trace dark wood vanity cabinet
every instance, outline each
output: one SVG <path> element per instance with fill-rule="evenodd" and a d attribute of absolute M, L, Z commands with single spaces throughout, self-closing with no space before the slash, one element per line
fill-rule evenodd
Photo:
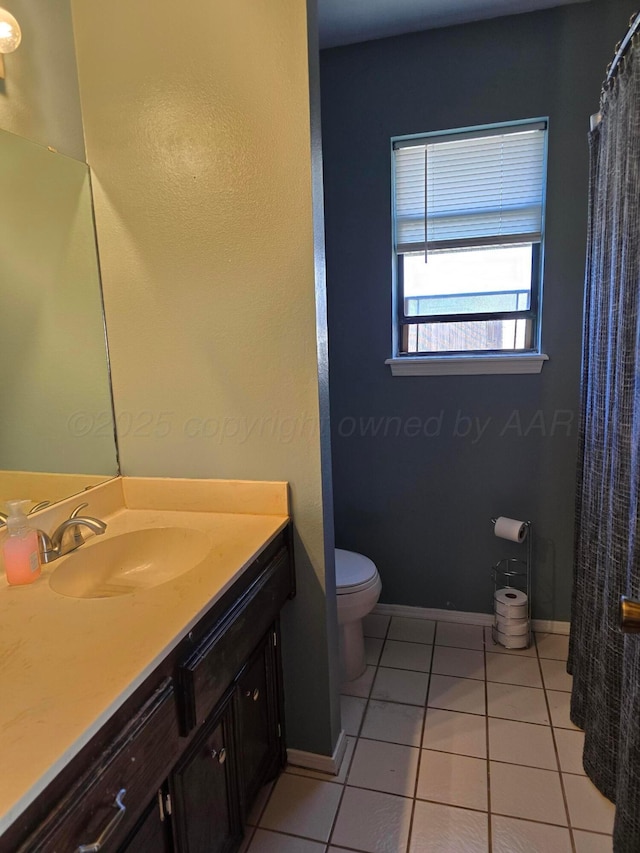
<path fill-rule="evenodd" d="M 0 853 L 138 853 L 230 853 L 240 847 L 245 819 L 260 788 L 280 770 L 285 756 L 279 626 L 279 611 L 295 592 L 290 531 L 287 527 L 263 552 L 93 739 L 0 839 Z"/>
<path fill-rule="evenodd" d="M 204 726 L 172 775 L 170 783 L 174 829 L 177 849 L 182 853 L 228 853 L 237 847 L 242 836 L 242 827 L 237 790 L 237 749 L 241 745 L 234 731 L 233 696 L 230 696 Z"/>
<path fill-rule="evenodd" d="M 224 698 L 218 702 L 170 777 L 169 781 L 175 849 L 180 853 L 229 853 L 238 847 L 242 837 L 244 822 L 259 790 L 266 781 L 276 775 L 283 762 L 283 744 L 279 680 L 278 631 L 275 623 L 260 642 L 241 669 Z"/>

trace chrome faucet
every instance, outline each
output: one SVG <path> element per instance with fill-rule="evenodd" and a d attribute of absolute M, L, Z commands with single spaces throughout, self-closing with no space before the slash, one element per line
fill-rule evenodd
<path fill-rule="evenodd" d="M 89 516 L 81 516 L 77 514 L 89 504 L 83 502 L 73 510 L 69 518 L 63 521 L 50 536 L 38 529 L 40 555 L 42 563 L 49 563 L 75 550 L 85 542 L 80 527 L 87 527 L 97 535 L 103 534 L 107 528 L 107 524 L 99 519 Z"/>

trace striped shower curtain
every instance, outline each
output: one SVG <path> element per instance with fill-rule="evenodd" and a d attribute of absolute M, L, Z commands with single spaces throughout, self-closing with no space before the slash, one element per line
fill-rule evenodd
<path fill-rule="evenodd" d="M 602 97 L 600 125 L 590 134 L 590 204 L 582 385 L 582 408 L 576 518 L 576 549 L 569 670 L 574 676 L 571 710 L 572 721 L 585 731 L 584 769 L 602 793 L 616 803 L 614 853 L 640 853 L 640 635 L 623 635 L 619 632 L 618 609 L 621 594 L 640 599 L 640 525 L 638 516 L 640 481 L 640 45 L 633 44 Z"/>

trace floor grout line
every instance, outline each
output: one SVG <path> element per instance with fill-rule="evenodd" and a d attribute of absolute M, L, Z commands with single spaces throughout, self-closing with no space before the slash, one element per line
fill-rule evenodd
<path fill-rule="evenodd" d="M 246 851 L 249 853 L 255 835 L 259 827 L 261 819 L 264 815 L 268 804 L 275 789 L 278 780 L 282 774 L 282 770 L 275 779 L 265 783 L 271 787 L 266 797 L 264 802 L 258 812 L 255 824 L 252 826 L 252 830 L 250 834 L 250 838 L 246 845 Z M 250 825 L 246 824 L 245 828 Z"/>
<path fill-rule="evenodd" d="M 427 714 L 429 691 L 430 691 L 433 662 L 436 647 L 435 643 L 437 631 L 437 622 L 434 626 L 434 632 L 433 643 L 431 646 L 431 651 L 430 666 L 428 675 L 427 686 L 422 716 L 422 723 L 420 737 L 420 745 L 418 751 L 418 758 L 414 783 L 414 792 L 409 824 L 409 830 L 407 838 L 407 850 L 410 849 L 413 833 L 416 806 L 418 799 L 418 788 L 426 727 L 427 723 Z"/>
<path fill-rule="evenodd" d="M 562 771 L 561 762 L 554 727 L 552 724 L 550 726 L 554 750 L 556 758 L 560 786 L 566 815 L 572 853 L 576 853 L 576 845 L 571 819 Z M 548 716 L 551 724 L 552 723 L 551 710 L 540 657 L 538 655 L 538 663 L 543 684 L 544 697 Z"/>
<path fill-rule="evenodd" d="M 493 847 L 492 808 L 491 793 L 491 781 L 490 762 L 491 758 L 489 728 L 489 703 L 487 673 L 487 633 L 483 629 L 484 649 L 484 657 L 485 679 L 484 683 L 485 693 L 485 728 L 486 750 L 487 799 L 488 825 L 488 852 L 492 853 Z"/>
<path fill-rule="evenodd" d="M 363 711 L 358 728 L 354 746 L 349 763 L 345 773 L 343 788 L 332 822 L 327 840 L 327 851 L 331 845 L 336 826 L 348 785 L 350 769 L 356 754 L 357 749 L 364 723 L 369 707 L 373 686 L 376 680 L 381 658 L 388 636 L 391 623 L 391 619 L 389 619 L 386 626 L 385 635 L 382 639 L 382 645 L 375 666 L 374 673 L 368 693 Z M 365 666 L 370 665 L 366 663 L 366 648 L 365 651 Z"/>
<path fill-rule="evenodd" d="M 418 746 L 404 742 L 361 735 L 357 737 L 353 735 L 347 735 L 348 738 L 355 740 L 365 740 L 373 743 L 388 744 L 422 752 L 425 751 L 470 758 L 480 758 L 476 755 L 433 747 Z M 314 776 L 308 774 L 317 774 L 328 777 L 318 780 L 331 782 L 335 784 L 345 784 L 335 781 L 335 777 L 331 779 L 331 774 L 300 767 L 293 766 L 285 771 L 291 775 L 301 776 L 307 778 L 319 778 L 318 775 Z M 504 759 L 488 758 L 478 760 L 490 760 L 494 763 L 514 767 L 519 767 L 550 772 L 558 772 L 556 768 L 547 767 L 520 761 L 508 761 Z M 578 778 L 588 778 L 587 774 L 571 771 L 561 770 L 561 774 Z M 487 720 L 496 719 L 502 719 L 487 716 Z M 522 725 L 534 725 L 529 722 Z M 431 710 L 448 710 L 432 708 Z M 521 722 L 517 721 L 507 720 L 507 722 Z M 551 728 L 548 726 L 539 726 L 543 728 Z M 483 715 L 468 715 L 478 717 Z M 415 708 L 419 706 L 406 706 Z M 464 713 L 462 712 L 450 712 L 454 713 Z"/>

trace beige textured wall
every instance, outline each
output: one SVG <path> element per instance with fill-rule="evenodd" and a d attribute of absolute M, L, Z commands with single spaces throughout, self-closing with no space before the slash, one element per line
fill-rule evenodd
<path fill-rule="evenodd" d="M 9 131 L 80 160 L 85 159 L 72 23 L 70 0 L 3 0 L 2 5 L 16 17 L 22 29 L 22 43 L 16 52 L 5 57 L 5 79 L 0 81 L 0 127 Z"/>
<path fill-rule="evenodd" d="M 321 474 L 306 16 L 305 0 L 234 0 L 233 4 L 196 0 L 177 9 L 173 0 L 74 0 L 73 9 L 87 155 L 94 174 L 94 192 L 123 474 L 290 480 L 295 521 L 299 594 L 284 617 L 289 637 L 286 681 L 289 747 L 329 753 L 337 737 L 337 698 L 328 645 L 335 646 L 335 602 L 332 576 L 325 596 L 325 531 Z"/>

